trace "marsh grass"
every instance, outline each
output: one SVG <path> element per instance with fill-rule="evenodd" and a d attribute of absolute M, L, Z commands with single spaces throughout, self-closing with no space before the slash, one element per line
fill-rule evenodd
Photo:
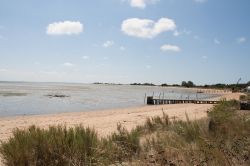
<path fill-rule="evenodd" d="M 22 130 L 16 129 L 13 134 L 13 137 L 6 142 L 2 143 L 0 150 L 6 165 L 216 165 L 250 165 L 250 117 L 248 113 L 242 116 L 236 112 L 240 104 L 236 101 L 222 101 L 208 112 L 208 118 L 199 120 L 191 121 L 186 114 L 186 121 L 172 120 L 163 112 L 163 116 L 159 117 L 148 118 L 145 123 L 129 131 L 120 124 L 117 125 L 117 131 L 105 138 L 99 138 L 94 129 L 86 128 L 82 126 L 67 129 L 66 127 L 58 126 L 47 129 L 41 129 L 33 126 L 26 130 Z"/>

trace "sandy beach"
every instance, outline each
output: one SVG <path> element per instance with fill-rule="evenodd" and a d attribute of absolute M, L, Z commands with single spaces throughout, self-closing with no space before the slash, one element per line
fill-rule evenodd
<path fill-rule="evenodd" d="M 198 119 L 206 117 L 208 109 L 212 108 L 214 105 L 204 104 L 201 105 L 197 104 L 177 104 L 175 105 L 168 105 L 146 106 L 129 108 L 119 109 L 105 110 L 84 112 L 62 113 L 58 114 L 40 115 L 26 116 L 10 117 L 0 118 L 0 141 L 4 141 L 8 139 L 11 135 L 13 129 L 18 128 L 24 129 L 32 125 L 34 125 L 45 128 L 52 125 L 65 125 L 69 127 L 81 124 L 84 126 L 87 126 L 95 128 L 100 136 L 105 136 L 112 132 L 116 130 L 117 123 L 120 123 L 128 129 L 135 127 L 136 125 L 144 123 L 147 117 L 151 117 L 161 115 L 163 110 L 170 118 L 186 119 L 185 114 L 186 112 L 190 119 Z M 230 99 L 238 99 L 240 94 L 236 93 L 223 94 L 223 98 Z"/>
<path fill-rule="evenodd" d="M 187 114 L 191 120 L 199 119 L 207 117 L 207 111 L 214 106 L 210 104 L 174 104 L 172 105 L 166 105 L 146 106 L 130 108 L 120 109 L 106 110 L 83 112 L 63 113 L 59 114 L 41 115 L 26 116 L 10 117 L 0 118 L 0 141 L 6 141 L 12 134 L 13 129 L 17 128 L 24 129 L 32 125 L 35 125 L 44 128 L 54 125 L 65 125 L 68 127 L 72 127 L 76 125 L 80 125 L 87 126 L 95 128 L 100 136 L 106 136 L 112 132 L 116 130 L 117 123 L 120 123 L 124 126 L 129 130 L 139 124 L 143 124 L 148 117 L 161 116 L 163 112 L 167 114 L 170 118 L 181 119 L 185 120 Z M 229 93 L 224 95 L 220 98 L 226 98 L 227 100 L 234 99 L 238 99 L 241 94 L 239 93 Z M 0 165 L 2 165 L 1 160 Z"/>

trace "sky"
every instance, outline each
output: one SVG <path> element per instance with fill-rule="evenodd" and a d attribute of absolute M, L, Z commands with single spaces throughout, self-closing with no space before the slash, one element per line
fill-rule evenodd
<path fill-rule="evenodd" d="M 0 81 L 24 81 L 47 82 L 79 82 L 83 83 L 104 82 L 121 83 L 148 82 L 157 84 L 166 83 L 172 84 L 190 80 L 197 84 L 234 83 L 240 78 L 242 83 L 250 80 L 250 18 L 250 0 L 115 0 L 44 0 L 40 1 L 32 0 L 0 0 Z"/>

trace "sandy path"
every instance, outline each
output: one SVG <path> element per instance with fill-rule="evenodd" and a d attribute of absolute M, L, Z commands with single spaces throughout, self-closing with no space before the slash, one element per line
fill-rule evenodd
<path fill-rule="evenodd" d="M 116 130 L 117 124 L 120 123 L 128 129 L 132 129 L 134 127 L 139 124 L 143 124 L 147 117 L 151 117 L 159 115 L 161 116 L 163 111 L 171 118 L 176 117 L 174 118 L 184 119 L 186 118 L 185 114 L 186 112 L 191 120 L 203 118 L 207 116 L 207 110 L 213 107 L 213 105 L 205 104 L 177 104 L 173 105 L 167 105 L 147 106 L 131 108 L 119 109 L 108 110 L 87 112 L 82 112 L 66 113 L 46 115 L 26 116 L 0 118 L 0 141 L 6 141 L 11 135 L 13 129 L 18 128 L 26 128 L 30 126 L 30 125 L 34 125 L 45 128 L 52 125 L 62 125 L 73 126 L 81 124 L 85 126 L 94 127 L 97 131 L 100 136 L 105 136 Z M 238 99 L 240 94 L 238 93 L 231 94 L 226 94 L 222 97 L 229 99 Z"/>

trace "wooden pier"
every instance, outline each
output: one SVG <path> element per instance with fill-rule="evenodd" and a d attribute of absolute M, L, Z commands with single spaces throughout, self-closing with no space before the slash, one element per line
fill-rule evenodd
<path fill-rule="evenodd" d="M 170 104 L 183 104 L 187 103 L 200 104 L 218 104 L 219 101 L 202 100 L 186 100 L 170 99 L 155 99 L 151 96 L 148 96 L 147 99 L 147 104 L 150 105 L 155 105 Z"/>

